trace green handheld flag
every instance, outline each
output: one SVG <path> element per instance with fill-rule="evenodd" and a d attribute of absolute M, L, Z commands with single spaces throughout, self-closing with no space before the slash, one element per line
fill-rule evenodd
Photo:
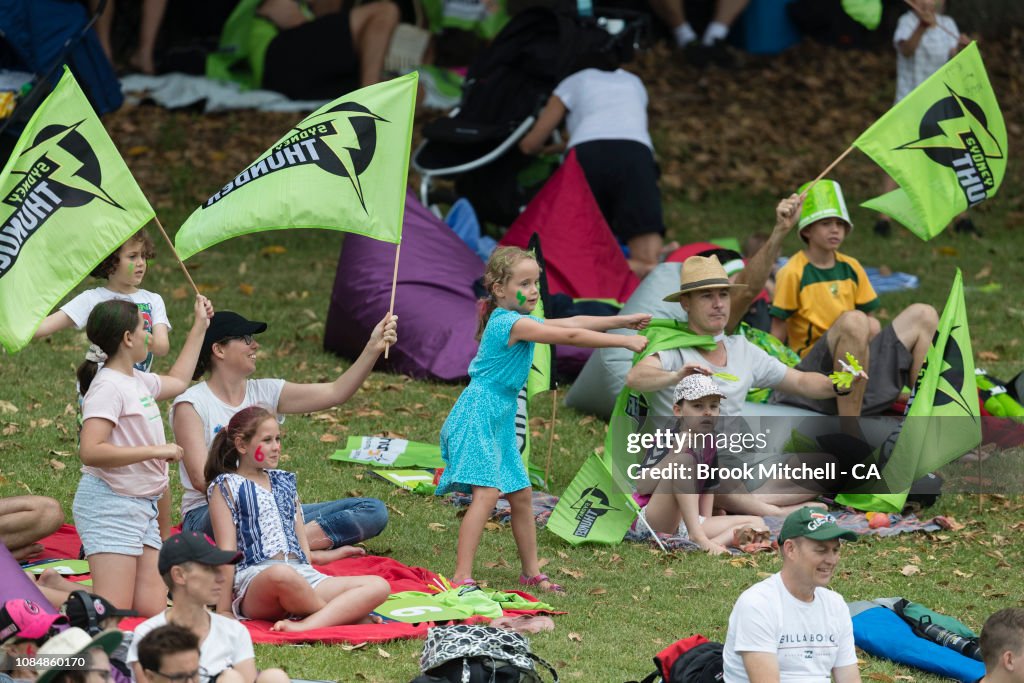
<path fill-rule="evenodd" d="M 862 509 L 901 513 L 911 483 L 967 453 L 981 442 L 981 424 L 974 364 L 963 291 L 962 275 L 958 269 L 932 345 L 928 352 L 901 430 L 882 474 L 889 493 L 876 494 L 844 494 L 836 498 L 838 503 Z"/>
<path fill-rule="evenodd" d="M 868 128 L 853 144 L 879 164 L 899 184 L 899 189 L 861 204 L 893 217 L 926 241 L 941 232 L 956 215 L 994 195 L 1002 182 L 1007 164 L 1007 133 L 1003 118 L 976 44 L 971 43 Z"/>
<path fill-rule="evenodd" d="M 332 101 L 301 121 L 260 157 L 197 208 L 176 233 L 175 246 L 182 260 L 228 238 L 261 231 L 295 228 L 321 228 L 355 233 L 397 245 L 401 239 L 417 79 L 414 73 L 358 90 Z"/>
<path fill-rule="evenodd" d="M 580 469 L 559 500 L 548 521 L 546 528 L 573 545 L 585 543 L 617 544 L 622 540 L 636 516 L 637 507 L 631 496 L 617 487 L 607 466 L 599 456 L 591 454 Z"/>
<path fill-rule="evenodd" d="M 846 14 L 869 30 L 873 30 L 877 29 L 880 23 L 883 11 L 882 0 L 841 0 L 841 5 Z"/>
<path fill-rule="evenodd" d="M 329 457 L 333 460 L 365 464 L 380 467 L 407 468 L 439 468 L 445 466 L 438 445 L 409 441 L 405 439 L 384 437 L 349 436 L 344 449 L 339 449 Z"/>
<path fill-rule="evenodd" d="M 71 72 L 66 67 L 59 83 L 30 119 L 0 176 L 0 341 L 10 353 L 25 347 L 46 315 L 105 258 L 153 218 L 155 214 Z"/>

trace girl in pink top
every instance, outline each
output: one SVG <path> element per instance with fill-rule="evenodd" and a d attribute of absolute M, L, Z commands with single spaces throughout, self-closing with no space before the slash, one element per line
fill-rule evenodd
<path fill-rule="evenodd" d="M 148 618 L 166 607 L 166 592 L 156 566 L 161 540 L 157 523 L 157 501 L 168 486 L 167 463 L 181 460 L 183 449 L 165 439 L 162 420 L 156 401 L 174 398 L 188 387 L 213 310 L 208 299 L 197 295 L 194 310 L 194 322 L 180 354 L 167 376 L 139 371 L 134 365 L 147 357 L 153 336 L 144 329 L 144 319 L 135 303 L 115 299 L 98 304 L 90 314 L 85 330 L 92 345 L 77 373 L 83 399 L 79 454 L 84 467 L 73 505 L 73 514 L 92 573 L 94 592 L 121 609 L 133 609 Z"/>

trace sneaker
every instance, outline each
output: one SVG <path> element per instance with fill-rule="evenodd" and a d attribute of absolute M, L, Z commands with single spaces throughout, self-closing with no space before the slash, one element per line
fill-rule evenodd
<path fill-rule="evenodd" d="M 954 225 L 955 232 L 965 234 L 973 235 L 981 237 L 981 234 L 970 218 L 964 218 L 956 221 Z"/>
<path fill-rule="evenodd" d="M 881 237 L 888 238 L 891 234 L 892 229 L 890 221 L 883 219 L 879 219 L 874 225 L 873 229 L 875 234 Z"/>

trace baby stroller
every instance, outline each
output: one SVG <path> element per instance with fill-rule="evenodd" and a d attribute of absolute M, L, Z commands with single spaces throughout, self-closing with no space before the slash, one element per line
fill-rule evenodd
<path fill-rule="evenodd" d="M 579 56 L 597 51 L 611 51 L 620 62 L 629 61 L 646 23 L 634 13 L 624 13 L 628 19 L 589 18 L 532 6 L 513 17 L 486 51 L 480 54 L 468 70 L 460 104 L 448 117 L 434 121 L 423 128 L 424 141 L 413 154 L 412 165 L 421 175 L 420 197 L 425 205 L 431 206 L 434 178 L 455 178 L 456 193 L 470 200 L 480 219 L 507 227 L 516 218 L 539 185 L 525 188 L 518 178 L 532 160 L 518 151 L 517 142 L 529 131 L 556 85 L 571 73 Z M 619 29 L 614 35 L 608 29 Z"/>

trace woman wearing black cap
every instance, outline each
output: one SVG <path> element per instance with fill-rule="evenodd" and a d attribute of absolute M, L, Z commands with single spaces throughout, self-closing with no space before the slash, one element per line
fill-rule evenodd
<path fill-rule="evenodd" d="M 194 385 L 177 397 L 172 408 L 171 419 L 176 443 L 184 449 L 183 466 L 178 470 L 185 490 L 182 501 L 183 528 L 213 535 L 205 493 L 207 486 L 203 474 L 210 445 L 215 435 L 239 411 L 252 405 L 263 405 L 279 414 L 306 413 L 327 409 L 345 402 L 357 391 L 370 373 L 385 346 L 397 343 L 397 316 L 387 316 L 376 326 L 359 358 L 331 383 L 297 384 L 281 379 L 249 379 L 256 369 L 256 354 L 260 346 L 254 337 L 267 329 L 266 323 L 251 321 L 232 311 L 219 311 L 214 316 L 207 331 L 194 376 L 194 380 L 209 372 L 208 380 Z M 378 535 L 386 525 L 388 517 L 385 504 L 374 498 L 351 498 L 302 505 L 313 563 L 321 563 L 362 552 L 346 546 Z"/>

